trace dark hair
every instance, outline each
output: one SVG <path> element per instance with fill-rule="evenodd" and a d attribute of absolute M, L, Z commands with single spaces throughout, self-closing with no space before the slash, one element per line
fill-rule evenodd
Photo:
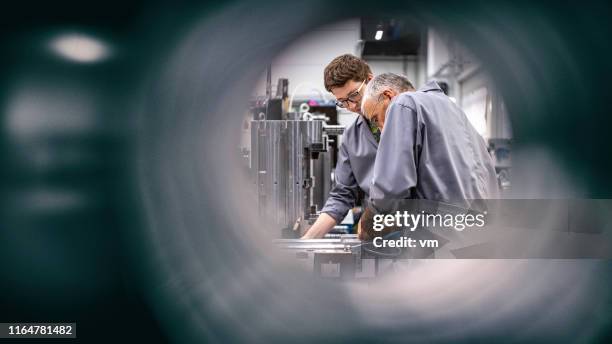
<path fill-rule="evenodd" d="M 361 82 L 367 78 L 369 74 L 372 74 L 370 67 L 365 61 L 351 54 L 344 54 L 333 59 L 326 67 L 324 71 L 324 85 L 327 91 L 331 92 L 332 88 L 344 86 L 348 81 L 353 80 L 359 82 Z"/>

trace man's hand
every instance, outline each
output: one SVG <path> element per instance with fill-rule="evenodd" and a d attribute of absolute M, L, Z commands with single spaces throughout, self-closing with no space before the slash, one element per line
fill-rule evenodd
<path fill-rule="evenodd" d="M 315 222 L 305 234 L 300 239 L 314 239 L 323 238 L 336 224 L 336 220 L 329 215 L 325 213 L 321 213 Z"/>

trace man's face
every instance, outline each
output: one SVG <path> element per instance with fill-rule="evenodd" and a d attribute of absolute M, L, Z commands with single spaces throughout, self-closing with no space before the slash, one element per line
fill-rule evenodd
<path fill-rule="evenodd" d="M 361 102 L 363 91 L 368 80 L 357 81 L 351 80 L 347 82 L 341 87 L 335 87 L 331 89 L 331 92 L 335 97 L 338 102 L 342 102 L 343 106 L 350 111 L 355 112 L 361 114 Z"/>
<path fill-rule="evenodd" d="M 365 112 L 363 115 L 372 123 L 376 124 L 381 130 L 383 129 L 386 116 L 386 111 L 391 101 L 396 95 L 392 90 L 387 90 L 389 91 L 385 91 L 378 96 L 372 97 L 368 97 L 365 101 L 363 108 Z"/>

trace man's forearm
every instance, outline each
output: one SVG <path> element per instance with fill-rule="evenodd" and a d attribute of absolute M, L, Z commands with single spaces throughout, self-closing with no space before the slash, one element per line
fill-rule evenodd
<path fill-rule="evenodd" d="M 336 220 L 331 216 L 326 213 L 321 213 L 315 222 L 305 234 L 301 239 L 310 239 L 323 238 L 336 224 Z"/>

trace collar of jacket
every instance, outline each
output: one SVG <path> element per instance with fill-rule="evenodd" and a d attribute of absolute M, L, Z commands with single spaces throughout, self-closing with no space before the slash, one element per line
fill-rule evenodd
<path fill-rule="evenodd" d="M 431 80 L 427 82 L 416 91 L 423 92 L 432 92 L 430 91 L 437 92 L 443 92 L 443 91 L 440 87 L 436 81 Z"/>

